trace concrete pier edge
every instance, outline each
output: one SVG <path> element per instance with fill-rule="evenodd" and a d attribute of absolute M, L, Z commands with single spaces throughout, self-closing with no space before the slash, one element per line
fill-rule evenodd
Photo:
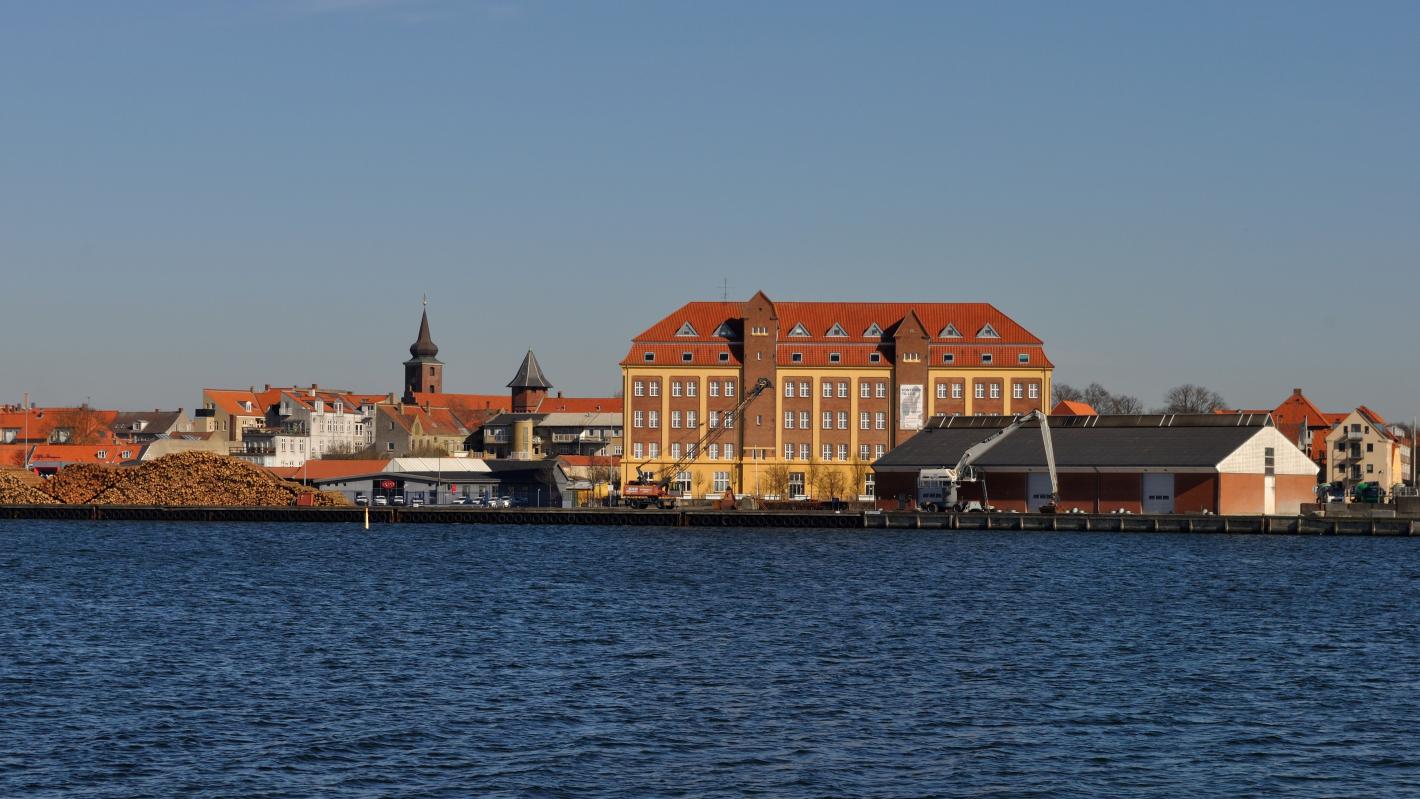
<path fill-rule="evenodd" d="M 635 510 L 618 508 L 490 509 L 452 507 L 396 508 L 369 508 L 371 525 L 447 523 L 470 524 L 540 524 L 700 527 L 747 527 L 940 530 L 951 531 L 1010 531 L 1046 533 L 1101 532 L 1367 536 L 1420 536 L 1420 518 L 1392 518 L 1248 516 L 1043 514 L 971 514 L 853 511 L 802 511 Z M 74 505 L 0 505 L 0 520 L 42 519 L 96 521 L 289 522 L 364 525 L 365 508 L 225 507 Z"/>

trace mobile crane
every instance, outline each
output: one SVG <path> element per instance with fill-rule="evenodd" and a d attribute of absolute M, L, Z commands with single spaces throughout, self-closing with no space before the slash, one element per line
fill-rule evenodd
<path fill-rule="evenodd" d="M 714 443 L 729 430 L 733 428 L 751 402 L 773 385 L 768 378 L 761 377 L 752 388 L 744 392 L 742 398 L 732 409 L 722 412 L 720 424 L 714 427 L 707 426 L 705 431 L 697 441 L 687 447 L 679 458 L 660 468 L 659 472 L 648 471 L 649 460 L 637 466 L 637 479 L 626 484 L 622 490 L 623 501 L 630 506 L 642 509 L 654 505 L 662 509 L 674 509 L 675 498 L 670 491 L 670 484 L 685 466 L 695 460 L 710 444 Z"/>
<path fill-rule="evenodd" d="M 922 469 L 918 479 L 918 505 L 925 510 L 962 510 L 963 506 L 958 500 L 958 489 L 961 484 L 979 480 L 978 472 L 972 464 L 1014 432 L 1033 420 L 1038 421 L 1043 441 L 1046 461 L 1051 485 L 1049 501 L 1039 511 L 1045 513 L 1054 513 L 1059 500 L 1059 491 L 1052 440 L 1047 417 L 1042 411 L 1035 410 L 1014 420 L 1005 427 L 965 451 L 953 468 Z"/>

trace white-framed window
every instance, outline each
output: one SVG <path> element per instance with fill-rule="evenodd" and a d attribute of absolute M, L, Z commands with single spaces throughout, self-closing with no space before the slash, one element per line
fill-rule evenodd
<path fill-rule="evenodd" d="M 792 497 L 806 496 L 806 481 L 804 472 L 791 472 L 789 475 L 789 492 Z"/>
<path fill-rule="evenodd" d="M 806 461 L 810 460 L 810 444 L 806 443 L 801 443 L 799 446 L 799 458 Z"/>
<path fill-rule="evenodd" d="M 652 410 L 647 413 L 647 424 L 648 428 L 655 429 L 659 428 L 659 415 L 658 411 Z"/>
<path fill-rule="evenodd" d="M 1012 390 L 1012 398 L 1018 400 L 1024 398 L 1024 384 L 1018 383 L 1013 383 Z"/>
<path fill-rule="evenodd" d="M 999 383 L 990 383 L 990 395 L 991 399 L 999 399 L 1001 396 L 1001 387 Z"/>
<path fill-rule="evenodd" d="M 791 355 L 791 362 L 796 363 L 801 363 L 803 360 L 803 354 L 800 352 L 793 352 Z"/>
<path fill-rule="evenodd" d="M 643 353 L 643 360 L 646 362 L 655 362 L 655 356 L 654 352 L 647 351 Z"/>
<path fill-rule="evenodd" d="M 799 395 L 802 397 L 807 398 L 812 396 L 811 391 L 811 383 L 808 381 L 801 381 L 799 384 Z"/>
<path fill-rule="evenodd" d="M 693 410 L 686 411 L 686 427 L 689 429 L 696 429 L 698 426 L 698 412 Z"/>
<path fill-rule="evenodd" d="M 870 413 L 866 411 L 862 411 L 860 414 L 860 429 L 867 430 L 871 428 L 871 420 Z"/>
<path fill-rule="evenodd" d="M 796 384 L 791 381 L 785 381 L 784 386 L 784 396 L 787 398 L 791 398 L 795 397 L 795 388 Z"/>
<path fill-rule="evenodd" d="M 1026 353 L 1022 353 L 1018 355 L 1018 362 L 1022 364 L 1028 364 L 1030 360 L 1030 355 Z"/>
<path fill-rule="evenodd" d="M 811 426 L 810 411 L 799 411 L 799 428 L 805 430 L 812 430 Z"/>
<path fill-rule="evenodd" d="M 886 414 L 883 412 L 876 412 L 874 415 L 875 429 L 880 430 L 886 430 Z"/>
<path fill-rule="evenodd" d="M 660 396 L 660 380 L 653 380 L 648 382 L 647 388 L 649 396 L 654 397 Z"/>
<path fill-rule="evenodd" d="M 644 427 L 645 417 L 645 412 L 641 410 L 637 410 L 633 412 L 633 428 L 640 428 Z"/>
<path fill-rule="evenodd" d="M 670 395 L 673 397 L 682 397 L 682 384 L 680 380 L 671 381 L 670 388 L 671 388 Z"/>
<path fill-rule="evenodd" d="M 793 460 L 795 453 L 795 446 L 791 443 L 786 443 L 784 446 L 784 460 Z"/>
<path fill-rule="evenodd" d="M 950 364 L 954 363 L 955 357 L 953 353 L 944 353 L 942 356 L 942 363 L 946 364 Z"/>
<path fill-rule="evenodd" d="M 963 383 L 953 383 L 951 387 L 951 397 L 954 399 L 963 399 Z"/>
<path fill-rule="evenodd" d="M 730 411 L 726 411 L 722 418 L 722 426 L 725 428 L 733 428 L 735 421 L 735 414 Z"/>
<path fill-rule="evenodd" d="M 723 493 L 729 491 L 730 483 L 730 473 L 727 471 L 715 471 L 713 474 L 713 491 L 717 493 Z"/>
<path fill-rule="evenodd" d="M 691 379 L 687 381 L 685 386 L 686 396 L 689 397 L 697 397 L 698 393 L 698 380 Z"/>
<path fill-rule="evenodd" d="M 634 458 L 640 458 L 644 457 L 644 446 L 642 442 L 634 442 L 632 446 Z"/>
<path fill-rule="evenodd" d="M 707 413 L 707 419 L 708 427 L 714 429 L 719 427 L 720 417 L 719 411 L 715 410 L 709 410 Z"/>
<path fill-rule="evenodd" d="M 1038 399 L 1040 394 L 1040 385 L 1032 383 L 1028 385 L 1028 397 L 1032 399 Z"/>
<path fill-rule="evenodd" d="M 821 428 L 825 430 L 833 429 L 833 413 L 830 411 L 823 411 L 821 414 Z"/>
<path fill-rule="evenodd" d="M 860 394 L 860 398 L 866 399 L 871 397 L 871 386 L 869 382 L 864 381 L 859 383 Z"/>
<path fill-rule="evenodd" d="M 648 457 L 653 458 L 659 457 L 660 451 L 659 442 L 649 442 L 647 446 L 648 450 Z"/>
<path fill-rule="evenodd" d="M 821 396 L 824 398 L 832 398 L 833 394 L 833 384 L 826 380 L 821 382 Z"/>
<path fill-rule="evenodd" d="M 869 363 L 881 363 L 881 352 L 873 352 L 869 354 Z"/>
<path fill-rule="evenodd" d="M 680 429 L 682 424 L 682 412 L 679 410 L 672 410 L 670 413 L 670 429 Z"/>
<path fill-rule="evenodd" d="M 848 457 L 849 446 L 845 443 L 841 443 L 837 445 L 838 460 L 847 461 Z"/>
<path fill-rule="evenodd" d="M 985 384 L 979 382 L 974 385 L 974 399 L 985 399 Z"/>
<path fill-rule="evenodd" d="M 981 363 L 985 364 L 989 364 L 993 362 L 993 355 L 989 353 L 981 355 Z"/>
<path fill-rule="evenodd" d="M 792 411 L 784 411 L 784 429 L 795 429 L 795 413 Z"/>
<path fill-rule="evenodd" d="M 826 461 L 832 460 L 833 452 L 833 444 L 824 443 L 821 447 L 821 458 Z"/>
<path fill-rule="evenodd" d="M 871 457 L 870 450 L 870 446 L 867 444 L 859 444 L 859 460 L 867 461 Z"/>
<path fill-rule="evenodd" d="M 877 382 L 875 385 L 875 398 L 886 398 L 887 394 L 887 384 L 884 382 Z"/>
<path fill-rule="evenodd" d="M 707 457 L 712 460 L 719 460 L 720 448 L 718 444 L 714 443 L 707 446 Z"/>
<path fill-rule="evenodd" d="M 720 394 L 720 381 L 710 380 L 707 384 L 708 395 L 711 397 L 718 397 Z"/>
<path fill-rule="evenodd" d="M 885 453 L 885 445 L 881 444 L 877 444 L 874 448 L 874 459 L 881 459 Z"/>
<path fill-rule="evenodd" d="M 936 385 L 936 399 L 947 399 L 947 384 L 938 382 Z"/>
<path fill-rule="evenodd" d="M 644 396 L 645 392 L 645 382 L 638 380 L 633 383 L 633 395 L 639 397 Z"/>
<path fill-rule="evenodd" d="M 670 446 L 670 456 L 673 458 L 680 458 L 682 454 L 682 445 L 678 442 L 673 442 Z"/>
<path fill-rule="evenodd" d="M 842 430 L 848 430 L 848 411 L 839 411 L 837 414 L 837 429 Z"/>
<path fill-rule="evenodd" d="M 729 397 L 735 396 L 735 385 L 734 381 L 724 381 L 724 396 Z"/>
<path fill-rule="evenodd" d="M 839 381 L 837 384 L 837 398 L 847 398 L 849 385 L 847 381 Z"/>
<path fill-rule="evenodd" d="M 723 444 L 723 452 L 724 458 L 728 460 L 734 458 L 734 445 L 730 443 Z"/>

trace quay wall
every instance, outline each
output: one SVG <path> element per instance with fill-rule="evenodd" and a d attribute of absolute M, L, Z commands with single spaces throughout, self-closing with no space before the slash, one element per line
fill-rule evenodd
<path fill-rule="evenodd" d="M 1172 533 L 1420 536 L 1420 518 L 1341 516 L 1333 517 L 1012 513 L 970 514 L 858 511 L 761 511 L 586 509 L 370 508 L 367 515 L 372 525 L 448 523 L 475 524 L 610 525 L 635 526 L 962 530 L 967 531 Z M 363 528 L 366 508 L 116 506 L 94 505 L 0 505 L 0 534 L 6 520 L 39 519 L 90 521 L 224 522 L 288 522 L 338 524 Z"/>

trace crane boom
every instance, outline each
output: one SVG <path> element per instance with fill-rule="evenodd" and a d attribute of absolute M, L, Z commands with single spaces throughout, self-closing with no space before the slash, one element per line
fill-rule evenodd
<path fill-rule="evenodd" d="M 939 490 L 943 508 L 957 505 L 957 488 L 962 482 L 975 482 L 978 478 L 973 464 L 1010 435 L 1032 421 L 1039 421 L 1051 487 L 1050 501 L 1047 506 L 1053 509 L 1058 502 L 1059 494 L 1058 481 L 1052 439 L 1047 417 L 1041 410 L 1034 410 L 1013 420 L 1006 426 L 982 441 L 965 450 L 953 468 L 923 470 L 919 478 L 919 496 L 923 493 L 924 484 Z M 936 504 L 937 493 L 933 492 L 932 504 Z"/>
<path fill-rule="evenodd" d="M 748 405 L 773 385 L 768 378 L 761 377 L 752 388 L 743 393 L 741 400 L 732 408 L 722 413 L 720 425 L 715 427 L 706 426 L 705 431 L 697 441 L 687 447 L 681 456 L 672 462 L 662 467 L 659 472 L 649 478 L 643 477 L 640 482 L 652 482 L 666 487 L 686 465 L 693 461 L 711 444 L 715 442 L 729 430 L 733 428 L 736 420 L 740 419 Z M 645 467 L 651 462 L 647 460 L 637 467 L 638 475 L 646 475 Z"/>

